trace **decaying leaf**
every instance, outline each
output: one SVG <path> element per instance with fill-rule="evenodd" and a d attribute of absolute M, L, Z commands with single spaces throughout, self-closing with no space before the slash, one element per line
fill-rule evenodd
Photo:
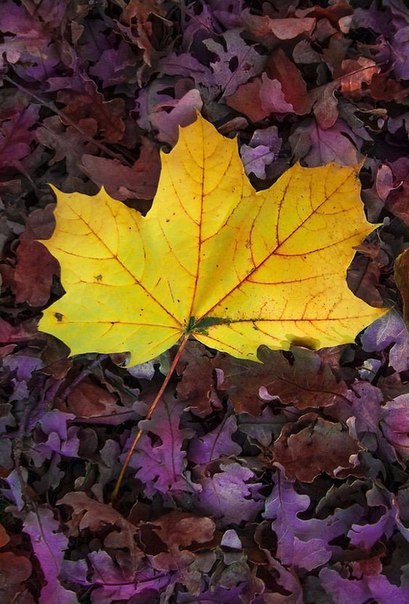
<path fill-rule="evenodd" d="M 78 194 L 57 193 L 56 228 L 52 238 L 42 242 L 60 262 L 62 283 L 67 293 L 46 311 L 39 328 L 62 339 L 75 354 L 91 351 L 105 353 L 130 351 L 133 363 L 141 363 L 163 352 L 182 337 L 193 336 L 206 345 L 241 358 L 257 360 L 257 349 L 262 343 L 274 349 L 288 349 L 293 343 L 315 348 L 351 342 L 359 331 L 386 311 L 371 307 L 353 295 L 346 285 L 345 273 L 354 253 L 353 247 L 375 228 L 366 221 L 359 196 L 358 166 L 343 167 L 333 164 L 310 170 L 297 165 L 285 173 L 268 191 L 255 192 L 247 179 L 238 154 L 236 141 L 225 139 L 201 116 L 193 124 L 180 130 L 179 142 L 171 153 L 162 155 L 162 167 L 158 191 L 151 210 L 146 217 L 110 198 L 104 190 L 94 197 Z"/>
<path fill-rule="evenodd" d="M 287 424 L 283 429 L 279 438 L 274 444 L 273 448 L 275 460 L 282 464 L 289 478 L 295 478 L 304 482 L 312 482 L 322 471 L 334 476 L 342 469 L 352 469 L 356 463 L 356 457 L 360 450 L 359 444 L 351 437 L 346 429 L 338 422 L 333 422 L 322 418 L 312 412 L 304 415 L 294 424 Z"/>

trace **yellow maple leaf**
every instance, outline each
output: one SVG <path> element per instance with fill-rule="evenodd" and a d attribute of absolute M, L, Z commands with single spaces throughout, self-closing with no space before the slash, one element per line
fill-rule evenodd
<path fill-rule="evenodd" d="M 257 360 L 257 349 L 262 343 L 273 349 L 287 349 L 294 343 L 317 348 L 351 342 L 367 324 L 384 314 L 385 309 L 373 308 L 353 295 L 346 283 L 346 271 L 354 254 L 353 247 L 376 227 L 366 222 L 359 194 L 358 167 L 343 167 L 333 164 L 311 169 L 297 165 L 288 170 L 269 190 L 255 192 L 245 174 L 235 141 L 220 136 L 213 126 L 199 116 L 194 124 L 181 129 L 178 143 L 169 154 L 162 153 L 162 168 L 158 191 L 147 217 L 111 198 L 103 190 L 94 197 L 57 192 L 56 227 L 53 236 L 43 243 L 61 263 L 61 278 L 66 294 L 44 312 L 39 328 L 58 337 L 70 347 L 72 354 L 91 352 L 108 353 L 130 351 L 132 363 L 141 363 L 165 351 L 182 337 L 193 336 L 206 345 L 237 357 Z"/>

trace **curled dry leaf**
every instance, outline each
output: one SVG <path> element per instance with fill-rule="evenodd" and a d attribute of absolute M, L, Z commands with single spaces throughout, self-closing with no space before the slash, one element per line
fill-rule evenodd
<path fill-rule="evenodd" d="M 328 365 L 322 362 L 317 353 L 301 348 L 293 348 L 291 352 L 291 359 L 277 351 L 270 351 L 265 347 L 261 347 L 258 352 L 262 365 L 250 364 L 230 357 L 226 355 L 220 355 L 213 362 L 215 367 L 222 370 L 224 378 L 219 388 L 227 392 L 236 412 L 245 412 L 255 415 L 259 414 L 266 398 L 260 399 L 259 392 L 261 388 L 265 389 L 269 397 L 278 397 L 283 405 L 291 405 L 301 410 L 316 407 L 324 407 L 332 404 L 339 398 L 344 398 L 348 390 L 345 382 L 337 380 Z"/>
<path fill-rule="evenodd" d="M 353 440 L 341 423 L 329 421 L 320 417 L 315 413 L 309 413 L 302 416 L 297 422 L 288 424 L 284 427 L 278 440 L 274 443 L 273 448 L 275 461 L 279 462 L 285 469 L 287 476 L 305 482 L 312 482 L 321 472 L 325 472 L 334 477 L 336 470 L 354 467 L 353 458 L 362 449 L 357 441 Z"/>

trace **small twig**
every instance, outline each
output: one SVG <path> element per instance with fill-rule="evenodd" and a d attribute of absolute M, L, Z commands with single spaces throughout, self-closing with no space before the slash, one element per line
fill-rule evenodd
<path fill-rule="evenodd" d="M 151 404 L 144 419 L 149 420 L 152 416 L 169 382 L 174 372 L 183 352 L 188 340 L 189 335 L 186 334 L 180 344 L 177 352 L 170 367 L 169 371 L 162 385 L 155 398 Z M 117 497 L 127 468 L 130 462 L 136 446 L 143 435 L 143 431 L 139 429 L 131 445 L 117 480 L 111 496 L 111 501 L 115 501 Z"/>

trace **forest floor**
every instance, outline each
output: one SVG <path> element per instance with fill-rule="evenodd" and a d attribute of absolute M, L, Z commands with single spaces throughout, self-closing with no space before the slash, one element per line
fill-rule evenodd
<path fill-rule="evenodd" d="M 353 1 L 272 0 L 251 2 L 236 0 L 2 0 L 0 8 L 0 245 L 1 249 L 0 392 L 0 599 L 3 604 L 209 603 L 244 604 L 380 604 L 409 603 L 409 334 L 402 316 L 401 296 L 394 280 L 394 261 L 409 245 L 409 9 L 403 0 Z M 113 197 L 146 215 L 155 196 L 160 170 L 160 148 L 168 152 L 177 142 L 178 128 L 194 121 L 197 110 L 225 136 L 236 137 L 245 170 L 255 190 L 267 189 L 295 162 L 311 168 L 334 162 L 346 167 L 361 163 L 362 198 L 368 220 L 380 226 L 359 247 L 347 275 L 350 290 L 370 304 L 393 309 L 361 333 L 354 343 L 315 351 L 296 346 L 289 352 L 261 350 L 263 364 L 241 361 L 191 341 L 153 418 L 142 424 L 144 434 L 134 454 L 117 501 L 109 499 L 128 448 L 170 366 L 175 349 L 141 365 L 124 368 L 125 354 L 84 354 L 71 357 L 65 344 L 36 328 L 43 309 L 63 295 L 57 262 L 37 239 L 47 239 L 53 232 L 55 199 L 50 184 L 65 192 L 93 195 L 102 187 Z"/>

